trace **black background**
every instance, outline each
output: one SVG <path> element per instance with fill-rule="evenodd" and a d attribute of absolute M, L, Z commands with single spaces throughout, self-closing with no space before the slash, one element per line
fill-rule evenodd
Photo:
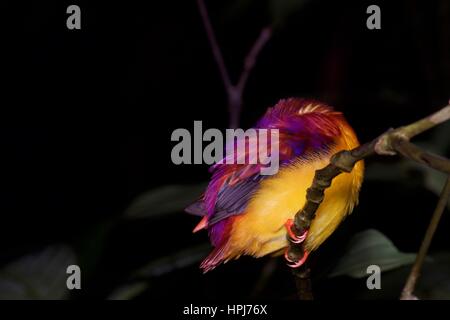
<path fill-rule="evenodd" d="M 172 130 L 180 127 L 192 130 L 194 120 L 203 120 L 204 127 L 225 129 L 228 124 L 225 92 L 194 0 L 184 1 L 109 2 L 77 1 L 1 3 L 2 32 L 1 88 L 0 141 L 2 165 L 0 172 L 0 263 L 4 264 L 52 243 L 70 243 L 82 257 L 99 233 L 108 229 L 107 240 L 95 255 L 96 261 L 84 290 L 79 296 L 103 297 L 126 277 L 127 272 L 143 263 L 206 240 L 206 234 L 192 236 L 190 232 L 197 219 L 180 213 L 157 221 L 122 222 L 108 230 L 110 223 L 120 218 L 132 199 L 144 191 L 167 184 L 205 182 L 209 176 L 206 165 L 176 166 L 170 160 Z M 250 127 L 266 109 L 283 97 L 298 96 L 320 99 L 343 111 L 362 141 L 368 141 L 387 129 L 411 122 L 436 110 L 447 103 L 450 90 L 450 9 L 446 1 L 351 2 L 312 0 L 284 20 L 260 55 L 245 92 L 241 128 Z M 374 226 L 387 234 L 403 251 L 416 251 L 437 197 L 420 186 L 420 178 L 412 176 L 410 184 L 389 185 L 365 184 L 361 196 L 361 206 L 323 247 L 323 257 L 336 255 L 335 249 L 356 230 Z M 147 296 L 162 298 L 190 296 L 205 298 L 219 298 L 231 295 L 244 296 L 262 262 L 245 258 L 203 277 L 195 267 L 157 279 Z M 233 11 L 228 1 L 206 1 L 232 79 L 237 79 L 246 53 L 262 28 L 273 21 L 265 1 L 254 1 L 246 11 Z M 79 4 L 82 12 L 82 30 L 67 30 L 65 9 L 71 4 Z M 366 9 L 369 4 L 379 4 L 382 11 L 382 30 L 366 29 Z M 267 297 L 284 298 L 293 288 L 287 270 L 281 269 L 280 280 Z M 435 249 L 448 248 L 448 238 L 444 232 L 450 221 L 445 217 L 435 241 Z"/>

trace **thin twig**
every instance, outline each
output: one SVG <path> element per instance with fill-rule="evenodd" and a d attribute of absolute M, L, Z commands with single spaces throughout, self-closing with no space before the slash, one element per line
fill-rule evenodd
<path fill-rule="evenodd" d="M 344 172 L 351 172 L 354 166 L 357 162 L 375 154 L 384 155 L 394 155 L 399 153 L 405 157 L 446 173 L 450 173 L 450 160 L 424 151 L 410 142 L 409 139 L 437 125 L 450 119 L 450 105 L 448 105 L 437 112 L 412 124 L 388 131 L 372 141 L 362 145 L 350 151 L 346 150 L 341 151 L 332 156 L 329 164 L 325 167 L 316 171 L 311 187 L 307 190 L 306 197 L 306 202 L 303 208 L 296 213 L 292 230 L 298 236 L 302 235 L 310 226 L 315 216 L 317 210 L 323 200 L 325 191 L 331 184 L 333 179 L 340 174 Z M 297 244 L 289 241 L 288 257 L 290 261 L 297 262 L 304 256 L 304 249 L 303 244 Z M 298 279 L 298 275 L 302 275 L 307 267 L 294 269 L 294 274 Z"/>
<path fill-rule="evenodd" d="M 218 66 L 225 89 L 228 97 L 229 123 L 230 128 L 237 128 L 239 124 L 241 111 L 243 103 L 243 95 L 246 84 L 252 70 L 259 54 L 271 37 L 272 33 L 272 29 L 270 26 L 263 28 L 261 32 L 245 58 L 243 68 L 237 84 L 233 84 L 228 71 L 219 45 L 210 21 L 207 9 L 203 0 L 197 0 L 197 3 L 212 51 L 215 60 Z"/>
<path fill-rule="evenodd" d="M 241 92 L 243 92 L 249 76 L 252 70 L 256 63 L 257 58 L 259 54 L 271 37 L 272 33 L 271 27 L 266 27 L 262 29 L 262 30 L 259 36 L 250 50 L 247 55 L 244 62 L 244 67 L 239 79 L 238 83 L 236 87 Z"/>
<path fill-rule="evenodd" d="M 415 300 L 418 298 L 413 295 L 417 279 L 420 275 L 421 269 L 424 262 L 433 237 L 440 221 L 442 215 L 445 209 L 450 198 L 450 176 L 448 176 L 446 183 L 441 194 L 437 205 L 431 219 L 420 248 L 413 266 L 401 295 L 401 300 Z"/>
<path fill-rule="evenodd" d="M 215 34 L 210 21 L 209 16 L 207 9 L 203 0 L 197 0 L 197 4 L 199 9 L 207 36 L 216 62 L 219 68 L 222 80 L 227 91 L 232 87 L 231 80 L 222 55 L 220 48 L 216 39 Z"/>

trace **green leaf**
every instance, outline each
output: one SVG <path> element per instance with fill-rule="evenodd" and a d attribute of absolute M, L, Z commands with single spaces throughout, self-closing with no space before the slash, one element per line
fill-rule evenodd
<path fill-rule="evenodd" d="M 438 252 L 428 256 L 424 263 L 413 294 L 421 300 L 446 300 L 450 299 L 450 252 Z M 402 290 L 411 271 L 411 265 L 404 266 L 386 273 L 382 277 L 381 290 L 367 290 L 367 286 L 363 285 L 355 287 L 352 296 L 358 299 L 367 300 L 381 299 L 386 300 L 398 299 Z M 363 278 L 359 281 L 365 281 Z"/>
<path fill-rule="evenodd" d="M 345 253 L 329 276 L 333 277 L 346 275 L 355 278 L 362 278 L 367 276 L 367 267 L 371 265 L 378 265 L 383 272 L 395 269 L 413 263 L 417 254 L 405 253 L 400 252 L 388 238 L 380 232 L 374 229 L 369 229 L 355 235 L 349 243 Z"/>
<path fill-rule="evenodd" d="M 68 266 L 76 263 L 76 258 L 74 253 L 71 248 L 61 245 L 48 247 L 43 251 L 38 253 L 25 256 L 9 264 L 0 271 L 0 300 L 46 300 L 67 299 L 69 292 L 66 285 L 67 276 L 66 271 Z"/>
<path fill-rule="evenodd" d="M 125 212 L 125 216 L 128 218 L 151 218 L 167 214 L 181 212 L 190 204 L 200 197 L 207 185 L 206 183 L 199 183 L 201 184 L 183 185 L 168 185 L 152 190 L 145 192 L 132 201 L 132 202 Z"/>
<path fill-rule="evenodd" d="M 112 300 L 128 300 L 136 297 L 149 288 L 149 283 L 152 278 L 159 277 L 171 272 L 185 268 L 197 263 L 206 257 L 211 248 L 210 243 L 205 243 L 199 245 L 181 250 L 173 254 L 153 260 L 132 273 L 129 279 L 129 283 L 121 286 L 112 292 L 107 299 Z"/>

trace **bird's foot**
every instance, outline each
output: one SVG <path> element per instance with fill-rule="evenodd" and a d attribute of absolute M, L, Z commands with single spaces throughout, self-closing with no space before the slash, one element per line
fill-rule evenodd
<path fill-rule="evenodd" d="M 298 244 L 303 242 L 306 238 L 308 234 L 308 233 L 307 229 L 303 234 L 299 236 L 294 233 L 292 229 L 292 228 L 294 224 L 293 219 L 288 219 L 285 224 L 290 240 L 294 243 Z"/>
<path fill-rule="evenodd" d="M 307 259 L 309 255 L 309 252 L 305 250 L 301 259 L 297 261 L 293 261 L 293 260 L 289 258 L 288 251 L 289 253 L 289 248 L 290 247 L 286 248 L 285 254 L 284 256 L 288 263 L 287 265 L 292 268 L 297 268 L 303 265 Z"/>

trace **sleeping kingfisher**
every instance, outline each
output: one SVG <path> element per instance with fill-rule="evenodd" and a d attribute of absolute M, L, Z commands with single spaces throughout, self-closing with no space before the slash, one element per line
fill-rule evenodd
<path fill-rule="evenodd" d="M 316 170 L 325 167 L 329 162 L 332 155 L 342 150 L 350 150 L 360 145 L 355 132 L 345 119 L 342 113 L 323 103 L 312 100 L 296 98 L 281 99 L 274 107 L 268 109 L 265 114 L 256 124 L 255 129 L 279 129 L 279 156 L 280 168 L 276 174 L 264 176 L 260 172 L 261 164 L 224 164 L 220 162 L 211 167 L 212 177 L 202 197 L 186 208 L 186 212 L 204 217 L 192 232 L 207 229 L 213 249 L 200 266 L 204 272 L 208 272 L 220 264 L 244 255 L 260 257 L 270 254 L 274 256 L 281 255 L 288 245 L 288 237 L 295 237 L 291 229 L 295 214 L 304 206 L 306 199 L 306 190 L 310 187 Z M 291 267 L 298 267 L 304 263 L 309 253 L 315 250 L 331 235 L 346 216 L 351 213 L 358 201 L 358 197 L 363 178 L 364 162 L 358 161 L 350 173 L 343 173 L 336 177 L 329 188 L 325 190 L 325 196 L 309 229 L 302 236 L 292 239 L 298 243 L 304 241 L 305 254 L 303 259 Z"/>

